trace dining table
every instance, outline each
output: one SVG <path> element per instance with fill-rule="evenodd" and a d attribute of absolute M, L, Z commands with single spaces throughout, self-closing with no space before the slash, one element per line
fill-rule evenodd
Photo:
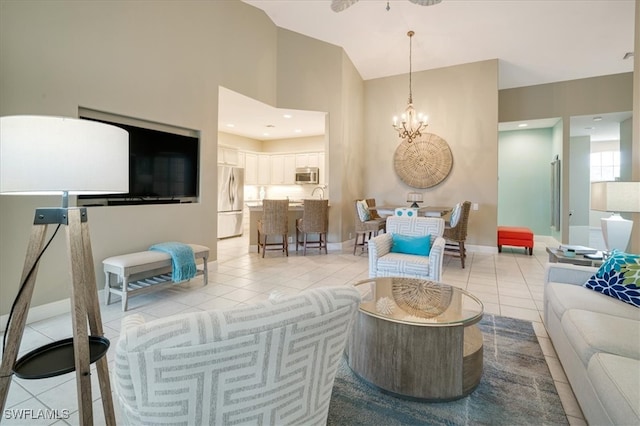
<path fill-rule="evenodd" d="M 442 217 L 451 212 L 453 207 L 431 206 L 426 206 L 418 208 L 418 213 L 420 216 L 433 217 Z M 390 216 L 394 215 L 396 208 L 411 208 L 407 206 L 381 205 L 377 206 L 370 207 L 370 210 L 376 210 L 379 216 L 384 217 Z"/>

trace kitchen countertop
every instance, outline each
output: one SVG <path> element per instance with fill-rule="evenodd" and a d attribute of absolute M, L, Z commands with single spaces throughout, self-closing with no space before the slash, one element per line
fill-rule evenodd
<path fill-rule="evenodd" d="M 262 200 L 253 200 L 245 202 L 246 206 L 248 207 L 250 211 L 262 211 Z M 291 200 L 289 203 L 289 211 L 303 211 L 303 201 Z"/>
<path fill-rule="evenodd" d="M 261 200 L 250 200 L 245 202 L 245 204 L 249 210 L 249 244 L 250 250 L 257 250 L 257 222 L 262 216 L 263 209 Z M 296 219 L 303 217 L 304 209 L 302 200 L 290 200 L 288 211 L 288 232 L 289 238 L 295 238 L 296 232 Z M 295 243 L 290 242 L 295 250 Z"/>

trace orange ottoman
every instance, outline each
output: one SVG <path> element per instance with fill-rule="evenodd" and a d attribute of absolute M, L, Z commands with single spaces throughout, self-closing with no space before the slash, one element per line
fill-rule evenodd
<path fill-rule="evenodd" d="M 497 239 L 498 251 L 501 252 L 503 245 L 516 246 L 525 248 L 525 255 L 527 252 L 532 256 L 534 244 L 533 233 L 529 228 L 523 227 L 502 226 L 498 226 L 497 231 Z"/>

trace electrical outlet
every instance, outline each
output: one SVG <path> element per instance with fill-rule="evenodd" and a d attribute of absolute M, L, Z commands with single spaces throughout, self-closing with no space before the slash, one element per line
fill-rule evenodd
<path fill-rule="evenodd" d="M 354 238 L 352 237 L 352 233 L 349 233 L 349 239 L 350 239 Z"/>
<path fill-rule="evenodd" d="M 479 210 L 479 204 L 477 203 L 472 203 L 472 209 L 475 211 Z"/>

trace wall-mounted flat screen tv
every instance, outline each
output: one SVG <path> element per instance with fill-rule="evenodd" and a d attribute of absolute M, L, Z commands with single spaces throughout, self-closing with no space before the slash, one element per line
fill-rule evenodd
<path fill-rule="evenodd" d="M 172 202 L 193 202 L 198 196 L 198 187 L 199 141 L 198 137 L 184 135 L 103 120 L 81 117 L 87 119 L 108 123 L 122 128 L 129 132 L 129 193 L 97 196 L 78 196 L 83 200 L 89 200 L 98 198 L 107 199 L 109 205 L 124 204 L 136 204 Z M 87 201 L 81 204 L 88 205 Z"/>

